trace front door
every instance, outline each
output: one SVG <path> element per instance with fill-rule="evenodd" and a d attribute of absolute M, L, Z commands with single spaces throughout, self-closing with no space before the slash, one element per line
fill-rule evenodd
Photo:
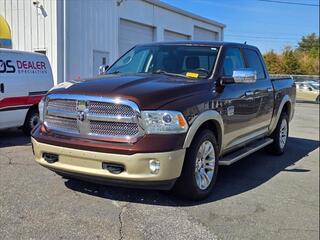
<path fill-rule="evenodd" d="M 259 114 L 261 103 L 261 95 L 256 95 L 257 83 L 229 83 L 225 84 L 219 96 L 217 103 L 218 108 L 221 113 L 224 123 L 224 135 L 223 148 L 228 149 L 232 148 L 255 137 L 263 129 L 259 129 L 257 118 Z M 246 67 L 245 60 L 242 51 L 238 48 L 228 48 L 225 54 L 223 66 L 223 75 L 229 77 L 233 76 L 233 71 L 244 68 Z"/>

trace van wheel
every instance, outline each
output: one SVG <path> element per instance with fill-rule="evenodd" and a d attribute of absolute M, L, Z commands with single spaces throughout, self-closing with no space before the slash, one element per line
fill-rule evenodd
<path fill-rule="evenodd" d="M 200 200 L 205 198 L 209 195 L 213 188 L 216 181 L 218 170 L 218 147 L 217 142 L 214 135 L 212 131 L 208 130 L 204 130 L 197 134 L 191 145 L 189 149 L 187 149 L 181 176 L 178 179 L 173 189 L 174 192 L 185 198 L 192 200 Z"/>
<path fill-rule="evenodd" d="M 282 112 L 276 128 L 270 137 L 274 140 L 272 144 L 270 144 L 267 148 L 268 152 L 269 152 L 276 155 L 280 155 L 284 153 L 287 143 L 288 136 L 289 132 L 289 122 L 287 113 Z"/>
<path fill-rule="evenodd" d="M 23 132 L 28 136 L 30 136 L 31 132 L 34 128 L 39 122 L 40 118 L 39 117 L 39 113 L 37 109 L 35 108 L 31 108 L 33 109 L 30 109 L 25 120 L 25 122 L 22 129 L 23 129 Z"/>

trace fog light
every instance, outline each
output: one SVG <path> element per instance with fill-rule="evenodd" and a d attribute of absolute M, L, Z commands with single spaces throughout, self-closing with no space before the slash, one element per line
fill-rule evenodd
<path fill-rule="evenodd" d="M 157 160 L 150 160 L 149 163 L 149 168 L 151 173 L 153 174 L 157 174 L 159 172 L 160 168 L 160 162 Z"/>

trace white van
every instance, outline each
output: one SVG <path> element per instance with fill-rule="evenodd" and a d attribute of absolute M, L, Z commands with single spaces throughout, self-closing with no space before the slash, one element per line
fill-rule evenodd
<path fill-rule="evenodd" d="M 27 52 L 5 49 L 0 49 L 0 129 L 15 127 L 21 127 L 28 136 L 38 122 L 39 118 L 38 105 L 41 99 L 49 89 L 53 87 L 53 80 L 51 67 L 47 58 L 44 54 Z"/>

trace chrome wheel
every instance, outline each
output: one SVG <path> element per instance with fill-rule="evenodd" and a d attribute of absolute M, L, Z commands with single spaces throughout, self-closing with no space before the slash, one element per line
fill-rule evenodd
<path fill-rule="evenodd" d="M 216 157 L 215 156 L 215 150 L 213 144 L 209 141 L 208 140 L 203 142 L 199 148 L 196 158 L 195 171 L 195 175 L 197 186 L 202 190 L 204 190 L 209 187 L 214 175 Z"/>
<path fill-rule="evenodd" d="M 288 132 L 288 126 L 287 121 L 286 119 L 282 119 L 281 125 L 280 128 L 280 134 L 279 139 L 280 147 L 282 150 L 285 146 L 287 140 Z"/>

